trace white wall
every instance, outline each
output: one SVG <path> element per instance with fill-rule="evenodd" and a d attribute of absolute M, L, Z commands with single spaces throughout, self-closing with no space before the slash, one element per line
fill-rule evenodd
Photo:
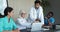
<path fill-rule="evenodd" d="M 11 8 L 12 6 L 14 10 L 14 17 L 12 18 L 16 19 L 18 16 L 20 10 L 22 9 L 28 12 L 29 12 L 29 10 L 34 4 L 34 0 L 8 0 L 8 4 Z"/>

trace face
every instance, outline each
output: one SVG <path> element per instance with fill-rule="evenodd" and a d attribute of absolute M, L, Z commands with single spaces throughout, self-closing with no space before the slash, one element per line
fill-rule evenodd
<path fill-rule="evenodd" d="M 52 16 L 51 12 L 50 15 L 51 16 Z"/>
<path fill-rule="evenodd" d="M 27 13 L 21 13 L 21 17 L 25 18 L 26 14 Z"/>
<path fill-rule="evenodd" d="M 52 15 L 53 14 L 48 14 L 47 18 L 48 17 L 49 19 Z"/>
<path fill-rule="evenodd" d="M 11 17 L 13 16 L 14 12 L 12 11 L 7 13 L 9 14 L 8 15 Z"/>
<path fill-rule="evenodd" d="M 50 15 L 46 16 L 49 18 L 50 18 Z"/>
<path fill-rule="evenodd" d="M 38 3 L 36 3 L 35 6 L 35 8 L 39 8 L 40 4 Z"/>

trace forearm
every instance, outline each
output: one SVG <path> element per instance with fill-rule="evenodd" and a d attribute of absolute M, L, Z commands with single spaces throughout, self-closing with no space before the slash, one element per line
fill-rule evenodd
<path fill-rule="evenodd" d="M 47 25 L 52 26 L 52 23 L 48 20 L 48 21 L 49 24 Z"/>
<path fill-rule="evenodd" d="M 12 32 L 20 32 L 20 30 L 16 29 L 17 30 L 12 30 Z"/>

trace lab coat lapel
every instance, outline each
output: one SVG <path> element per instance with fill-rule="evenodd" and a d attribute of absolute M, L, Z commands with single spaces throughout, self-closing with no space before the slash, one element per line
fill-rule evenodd
<path fill-rule="evenodd" d="M 35 8 L 34 7 L 33 14 L 35 17 L 36 19 L 37 17 L 37 12 Z"/>
<path fill-rule="evenodd" d="M 41 12 L 41 7 L 39 7 L 39 13 L 38 11 L 39 17 L 40 18 L 42 11 Z"/>

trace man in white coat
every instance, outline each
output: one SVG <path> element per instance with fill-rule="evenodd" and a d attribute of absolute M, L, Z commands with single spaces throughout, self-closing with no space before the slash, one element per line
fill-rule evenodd
<path fill-rule="evenodd" d="M 29 15 L 29 18 L 30 22 L 33 22 L 37 19 L 41 21 L 42 22 L 40 22 L 42 26 L 44 24 L 44 20 L 43 9 L 40 4 L 40 2 L 41 1 L 37 0 L 35 1 L 35 5 L 31 8 Z"/>

